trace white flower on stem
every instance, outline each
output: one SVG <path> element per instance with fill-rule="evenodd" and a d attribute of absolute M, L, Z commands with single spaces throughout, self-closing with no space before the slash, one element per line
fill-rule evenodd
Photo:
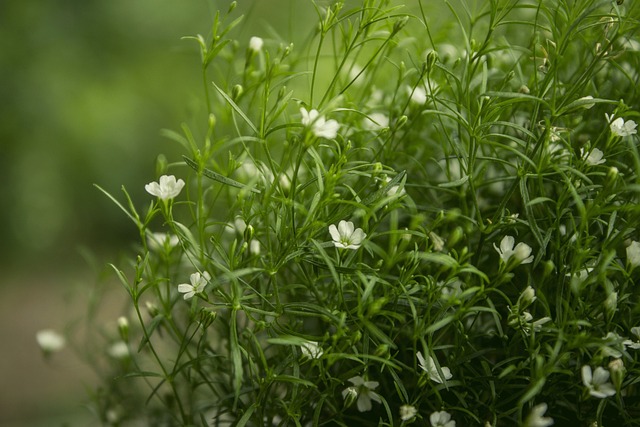
<path fill-rule="evenodd" d="M 379 131 L 389 126 L 389 117 L 382 113 L 373 113 L 366 117 L 363 121 L 363 128 L 367 130 L 374 131 Z"/>
<path fill-rule="evenodd" d="M 407 85 L 407 91 L 410 97 L 410 101 L 415 104 L 422 105 L 427 102 L 427 92 L 423 87 L 419 86 L 413 87 Z"/>
<path fill-rule="evenodd" d="M 313 134 L 317 137 L 322 137 L 328 139 L 332 139 L 336 137 L 340 126 L 336 120 L 326 120 L 324 116 L 321 116 L 317 110 L 313 109 L 309 111 L 301 107 L 300 110 L 302 117 L 301 123 L 305 126 L 310 127 Z"/>
<path fill-rule="evenodd" d="M 254 52 L 258 52 L 262 49 L 264 42 L 262 38 L 253 36 L 255 37 L 250 37 L 249 44 L 249 49 Z"/>
<path fill-rule="evenodd" d="M 171 175 L 164 175 L 159 178 L 159 182 L 152 182 L 145 185 L 145 190 L 152 195 L 164 200 L 172 199 L 179 195 L 186 182 L 181 179 L 176 180 L 175 176 Z"/>
<path fill-rule="evenodd" d="M 255 256 L 259 256 L 261 252 L 261 245 L 259 241 L 253 238 L 250 242 L 249 247 L 250 254 Z"/>
<path fill-rule="evenodd" d="M 127 343 L 123 341 L 118 341 L 113 344 L 107 349 L 107 354 L 115 359 L 127 359 L 130 355 L 129 349 Z"/>
<path fill-rule="evenodd" d="M 184 295 L 184 300 L 187 300 L 191 298 L 197 293 L 199 293 L 203 291 L 208 282 L 211 278 L 208 272 L 205 271 L 202 275 L 198 272 L 194 273 L 190 275 L 190 280 L 191 284 L 178 284 L 178 292 L 183 293 Z"/>
<path fill-rule="evenodd" d="M 544 417 L 545 412 L 547 411 L 548 405 L 545 403 L 540 403 L 532 408 L 524 423 L 524 427 L 546 427 L 550 426 L 554 424 L 554 420 L 549 417 Z"/>
<path fill-rule="evenodd" d="M 432 426 L 435 427 L 455 427 L 457 423 L 453 420 L 451 420 L 451 414 L 445 411 L 439 411 L 431 414 L 429 419 Z"/>
<path fill-rule="evenodd" d="M 160 232 L 151 232 L 147 237 L 147 241 L 149 249 L 156 251 L 160 251 L 164 249 L 165 245 L 170 249 L 176 247 L 179 243 L 179 238 L 178 236 Z"/>
<path fill-rule="evenodd" d="M 320 347 L 318 342 L 314 341 L 307 341 L 301 345 L 301 350 L 303 355 L 307 357 L 312 359 L 316 359 L 320 358 L 323 354 L 323 349 Z"/>
<path fill-rule="evenodd" d="M 613 134 L 622 137 L 632 135 L 637 133 L 636 128 L 637 124 L 632 120 L 625 121 L 622 117 L 616 118 L 613 114 L 610 116 L 605 113 L 606 118 L 610 125 L 610 129 Z"/>
<path fill-rule="evenodd" d="M 585 156 L 584 148 L 581 148 L 581 158 L 583 158 L 587 164 L 593 166 L 605 163 L 607 159 L 604 159 L 604 154 L 599 148 L 594 148 Z"/>
<path fill-rule="evenodd" d="M 417 410 L 414 406 L 405 404 L 400 407 L 400 417 L 402 421 L 406 421 L 410 420 L 415 417 L 416 413 L 417 415 Z"/>
<path fill-rule="evenodd" d="M 622 342 L 626 349 L 627 347 L 636 350 L 640 349 L 640 327 L 631 327 L 631 333 L 635 335 L 637 339 L 636 341 L 630 340 L 632 339 L 627 339 Z"/>
<path fill-rule="evenodd" d="M 370 411 L 372 408 L 371 400 L 378 402 L 376 403 L 381 403 L 381 399 L 379 395 L 373 391 L 378 387 L 379 383 L 375 381 L 365 381 L 360 375 L 349 379 L 353 386 L 343 390 L 342 394 L 345 399 L 349 396 L 357 395 L 357 407 L 360 412 Z"/>
<path fill-rule="evenodd" d="M 632 241 L 630 245 L 626 249 L 626 255 L 628 264 L 632 269 L 636 267 L 640 266 L 640 242 Z"/>
<path fill-rule="evenodd" d="M 360 228 L 355 228 L 353 223 L 349 221 L 341 220 L 337 227 L 333 224 L 329 226 L 329 232 L 333 240 L 334 246 L 338 248 L 351 249 L 355 250 L 359 248 L 366 236 L 365 232 Z"/>
<path fill-rule="evenodd" d="M 55 331 L 50 329 L 47 329 L 36 332 L 36 340 L 38 344 L 45 354 L 59 351 L 65 347 L 66 341 L 64 337 Z"/>
<path fill-rule="evenodd" d="M 499 253 L 500 257 L 505 264 L 513 257 L 521 264 L 527 264 L 532 262 L 535 256 L 531 255 L 532 249 L 529 245 L 521 242 L 516 245 L 514 237 L 508 235 L 503 237 L 500 243 L 500 249 L 494 244 L 495 250 Z"/>
<path fill-rule="evenodd" d="M 612 383 L 608 381 L 610 377 L 610 373 L 605 369 L 601 367 L 598 367 L 592 372 L 591 366 L 585 365 L 582 368 L 582 377 L 583 383 L 588 390 L 590 395 L 597 398 L 604 398 L 615 395 L 616 391 Z"/>
<path fill-rule="evenodd" d="M 438 383 L 443 383 L 447 380 L 451 379 L 452 375 L 449 368 L 444 366 L 439 367 L 441 368 L 442 376 L 437 368 L 436 364 L 431 356 L 427 355 L 426 360 L 423 356 L 419 350 L 416 354 L 420 368 L 428 374 L 430 379 Z"/>

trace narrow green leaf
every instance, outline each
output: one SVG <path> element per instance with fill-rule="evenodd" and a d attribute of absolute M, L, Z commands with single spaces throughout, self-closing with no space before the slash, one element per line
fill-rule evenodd
<path fill-rule="evenodd" d="M 212 83 L 214 87 L 233 109 L 249 126 L 255 133 L 255 134 L 259 134 L 259 132 L 255 125 L 252 122 L 244 113 L 236 103 L 219 87 L 213 81 Z"/>

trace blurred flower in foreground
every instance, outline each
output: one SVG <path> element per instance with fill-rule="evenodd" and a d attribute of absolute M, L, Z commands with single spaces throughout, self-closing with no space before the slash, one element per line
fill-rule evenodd
<path fill-rule="evenodd" d="M 546 427 L 550 426 L 554 424 L 554 420 L 549 417 L 544 417 L 545 412 L 546 412 L 548 407 L 546 403 L 540 403 L 532 408 L 524 423 L 524 427 Z"/>
<path fill-rule="evenodd" d="M 443 383 L 447 380 L 452 378 L 452 375 L 448 367 L 441 366 L 442 376 L 438 371 L 435 363 L 432 357 L 428 355 L 426 360 L 423 356 L 419 350 L 416 354 L 419 364 L 420 368 L 427 373 L 432 381 L 439 383 Z"/>
<path fill-rule="evenodd" d="M 614 119 L 615 115 L 612 114 L 611 116 L 605 113 L 606 118 L 610 125 L 610 129 L 613 134 L 622 137 L 632 135 L 637 133 L 636 129 L 637 125 L 633 120 L 626 121 L 621 117 Z"/>
<path fill-rule="evenodd" d="M 381 399 L 379 395 L 372 391 L 378 387 L 379 383 L 375 381 L 366 381 L 359 375 L 348 380 L 354 385 L 342 391 L 343 399 L 348 400 L 357 397 L 357 407 L 360 412 L 370 411 L 372 407 L 371 400 L 381 403 Z"/>
<path fill-rule="evenodd" d="M 402 421 L 406 421 L 410 420 L 416 416 L 417 412 L 417 411 L 415 407 L 411 405 L 402 405 L 400 408 L 400 417 Z"/>
<path fill-rule="evenodd" d="M 178 284 L 178 292 L 183 293 L 185 300 L 192 298 L 195 294 L 203 291 L 206 285 L 211 278 L 208 272 L 205 271 L 202 275 L 198 272 L 194 273 L 190 275 L 190 280 L 191 284 Z"/>
<path fill-rule="evenodd" d="M 318 342 L 312 341 L 307 341 L 301 345 L 301 350 L 304 355 L 309 358 L 316 359 L 320 358 L 322 356 L 323 352 L 322 348 L 319 346 Z"/>
<path fill-rule="evenodd" d="M 263 46 L 264 42 L 262 38 L 253 36 L 255 37 L 250 37 L 249 44 L 249 49 L 254 52 L 257 52 L 261 50 Z"/>
<path fill-rule="evenodd" d="M 607 161 L 603 158 L 604 154 L 599 148 L 593 148 L 585 158 L 584 148 L 581 148 L 580 153 L 581 151 L 581 158 L 583 158 L 587 164 L 593 166 L 605 163 Z"/>
<path fill-rule="evenodd" d="M 583 383 L 588 390 L 591 396 L 599 398 L 604 398 L 615 395 L 616 391 L 612 383 L 608 381 L 610 377 L 610 373 L 602 367 L 598 367 L 592 372 L 591 366 L 585 365 L 582 368 L 582 377 Z"/>
<path fill-rule="evenodd" d="M 630 245 L 626 249 L 627 263 L 632 269 L 636 267 L 640 266 L 640 242 L 632 241 Z"/>
<path fill-rule="evenodd" d="M 329 231 L 335 247 L 355 250 L 359 248 L 366 236 L 365 232 L 360 228 L 355 228 L 353 222 L 341 220 L 337 227 L 333 224 L 329 226 Z"/>
<path fill-rule="evenodd" d="M 528 245 L 521 242 L 516 245 L 514 237 L 508 235 L 503 237 L 500 243 L 500 249 L 494 244 L 495 250 L 499 253 L 500 257 L 505 264 L 514 256 L 521 264 L 527 264 L 532 262 L 534 258 L 531 254 L 532 248 Z"/>
<path fill-rule="evenodd" d="M 457 423 L 453 420 L 451 420 L 451 414 L 445 411 L 438 411 L 440 412 L 435 412 L 430 415 L 430 422 L 433 427 L 455 427 Z"/>
<path fill-rule="evenodd" d="M 172 199 L 179 195 L 186 182 L 181 179 L 176 180 L 175 176 L 171 175 L 164 175 L 159 178 L 159 182 L 152 182 L 146 185 L 145 186 L 145 190 L 149 193 L 163 200 L 167 200 Z"/>
<path fill-rule="evenodd" d="M 166 244 L 169 250 L 177 246 L 180 242 L 178 236 L 160 232 L 152 232 L 147 235 L 147 241 L 149 248 L 154 251 L 160 251 L 164 249 Z"/>
<path fill-rule="evenodd" d="M 47 355 L 59 351 L 64 348 L 66 342 L 64 337 L 58 333 L 54 331 L 49 329 L 45 329 L 37 332 L 36 337 L 37 342 L 40 347 L 46 356 Z"/>
<path fill-rule="evenodd" d="M 128 358 L 130 354 L 128 346 L 124 341 L 117 341 L 108 348 L 107 351 L 108 354 L 115 359 L 124 359 Z"/>
<path fill-rule="evenodd" d="M 316 137 L 322 137 L 328 139 L 332 139 L 336 137 L 340 124 L 335 120 L 326 120 L 323 115 L 322 117 L 317 110 L 313 109 L 308 111 L 304 108 L 300 108 L 302 119 L 301 121 L 303 125 L 311 128 L 311 130 Z"/>

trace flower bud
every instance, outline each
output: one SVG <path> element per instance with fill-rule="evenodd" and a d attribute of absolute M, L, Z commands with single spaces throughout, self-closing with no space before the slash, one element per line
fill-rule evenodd
<path fill-rule="evenodd" d="M 128 341 L 129 327 L 129 323 L 126 317 L 122 316 L 121 316 L 117 319 L 118 329 L 121 337 L 124 342 Z"/>
<path fill-rule="evenodd" d="M 232 98 L 233 100 L 237 100 L 243 93 L 243 86 L 239 84 L 237 84 L 233 86 L 232 91 Z"/>
<path fill-rule="evenodd" d="M 611 379 L 617 390 L 620 390 L 626 371 L 622 359 L 616 358 L 609 363 L 608 367 L 611 375 Z"/>
<path fill-rule="evenodd" d="M 535 294 L 535 290 L 530 286 L 526 286 L 528 287 L 523 291 L 518 300 L 518 305 L 520 309 L 524 309 L 526 308 L 534 302 L 537 298 Z"/>
<path fill-rule="evenodd" d="M 343 391 L 344 405 L 345 409 L 349 407 L 356 401 L 358 397 L 358 393 L 356 388 L 352 386 L 353 387 L 349 387 Z"/>

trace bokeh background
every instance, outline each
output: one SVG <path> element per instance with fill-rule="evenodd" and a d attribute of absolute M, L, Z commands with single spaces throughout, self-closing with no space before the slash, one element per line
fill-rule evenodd
<path fill-rule="evenodd" d="M 83 405 L 94 386 L 92 372 L 68 348 L 45 362 L 34 339 L 38 329 L 52 328 L 63 332 L 69 323 L 83 318 L 90 298 L 113 298 L 97 316 L 113 321 L 121 307 L 119 286 L 105 271 L 106 262 L 116 262 L 137 236 L 133 224 L 92 184 L 98 184 L 116 196 L 124 185 L 135 200 L 148 201 L 143 185 L 155 179 L 156 157 L 163 152 L 170 161 L 180 160 L 181 148 L 161 135 L 161 129 L 179 130 L 182 122 L 198 122 L 204 113 L 199 53 L 196 43 L 180 38 L 199 33 L 207 37 L 216 9 L 227 10 L 230 1 L 198 0 L 77 0 L 47 1 L 1 0 L 0 5 L 0 172 L 0 343 L 0 426 L 97 425 L 97 421 Z M 232 16 L 247 16 L 232 35 L 245 45 L 251 35 L 295 41 L 294 35 L 307 35 L 314 10 L 309 1 L 289 0 L 240 1 Z M 114 292 L 94 293 L 97 282 L 103 288 L 113 287 Z"/>

